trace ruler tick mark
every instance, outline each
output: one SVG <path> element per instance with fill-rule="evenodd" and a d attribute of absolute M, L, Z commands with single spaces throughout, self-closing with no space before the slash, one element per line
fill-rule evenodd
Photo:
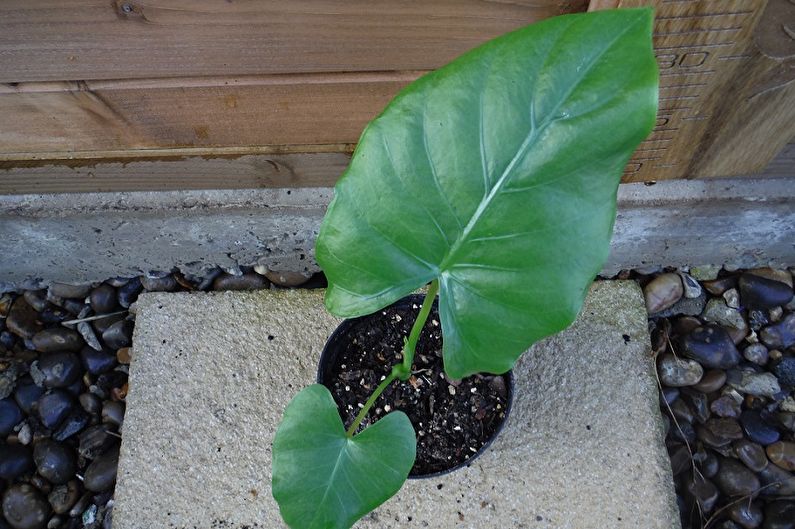
<path fill-rule="evenodd" d="M 711 13 L 700 14 L 686 15 L 676 15 L 660 17 L 656 17 L 656 20 L 674 20 L 681 19 L 704 18 L 716 17 L 729 16 L 738 16 L 751 14 L 755 11 L 741 11 L 737 12 Z"/>
<path fill-rule="evenodd" d="M 654 33 L 653 36 L 656 37 L 673 36 L 680 35 L 695 34 L 711 32 L 730 32 L 739 31 L 744 28 L 740 26 L 739 27 L 721 28 L 706 28 L 694 30 L 675 31 L 671 32 L 658 33 Z"/>

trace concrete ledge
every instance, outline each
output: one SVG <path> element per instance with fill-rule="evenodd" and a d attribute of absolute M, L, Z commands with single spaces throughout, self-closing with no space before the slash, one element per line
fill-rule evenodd
<path fill-rule="evenodd" d="M 189 274 L 201 274 L 215 265 L 231 269 L 259 263 L 280 271 L 318 271 L 313 257 L 318 226 L 333 192 L 328 188 L 214 191 L 148 192 L 0 196 L 0 291 L 22 285 L 33 289 L 47 281 L 80 282 L 102 281 L 112 276 L 129 276 L 154 271 L 168 271 L 177 266 Z M 624 184 L 619 188 L 617 217 L 611 255 L 603 273 L 612 275 L 623 268 L 720 264 L 748 267 L 765 265 L 785 266 L 795 261 L 795 178 L 761 179 L 747 178 L 731 180 L 663 181 L 650 186 L 643 184 Z"/>
<path fill-rule="evenodd" d="M 194 528 L 284 528 L 270 490 L 270 444 L 283 408 L 299 388 L 313 382 L 319 353 L 328 335 L 339 323 L 322 308 L 322 292 L 294 290 L 247 293 L 145 294 L 139 301 L 114 517 L 115 529 Z M 564 333 L 535 345 L 517 364 L 514 410 L 500 438 L 471 467 L 437 479 L 411 481 L 393 498 L 355 526 L 359 528 L 592 528 L 672 529 L 679 527 L 668 456 L 665 451 L 642 294 L 634 282 L 595 283 L 577 323 Z"/>

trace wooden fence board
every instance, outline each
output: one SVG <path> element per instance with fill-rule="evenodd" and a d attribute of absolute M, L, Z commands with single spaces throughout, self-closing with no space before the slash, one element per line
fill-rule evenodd
<path fill-rule="evenodd" d="M 348 164 L 351 156 L 345 153 L 297 153 L 293 154 L 262 154 L 208 158 L 199 156 L 139 158 L 127 161 L 109 162 L 105 159 L 72 160 L 67 163 L 29 163 L 25 166 L 0 164 L 0 194 L 103 192 L 197 189 L 233 189 L 321 187 L 333 186 Z"/>
<path fill-rule="evenodd" d="M 693 0 L 683 1 L 649 0 L 595 0 L 590 8 L 654 6 L 656 10 L 654 41 L 660 72 L 660 95 L 657 125 L 628 163 L 624 181 L 647 181 L 677 178 L 702 178 L 752 174 L 762 171 L 768 163 L 795 135 L 795 63 L 795 41 L 780 30 L 785 8 L 795 21 L 795 5 L 787 0 Z M 773 42 L 779 56 L 774 56 L 758 43 L 760 35 Z M 774 8 L 779 12 L 777 17 L 769 17 L 769 11 Z M 770 36 L 778 32 L 783 34 L 779 39 Z M 790 59 L 781 51 L 790 49 Z"/>
<path fill-rule="evenodd" d="M 366 123 L 377 115 L 398 90 L 416 77 L 417 73 L 399 74 L 351 74 L 269 77 L 226 81 L 213 78 L 164 80 L 148 83 L 120 82 L 59 83 L 20 85 L 0 93 L 0 160 L 40 158 L 42 153 L 64 153 L 79 154 L 87 152 L 174 148 L 251 147 L 274 145 L 319 145 L 357 142 Z"/>
<path fill-rule="evenodd" d="M 587 0 L 515 0 L 508 2 L 480 0 L 304 0 L 300 1 L 268 0 L 3 0 L 0 4 L 0 83 L 47 81 L 145 78 L 184 76 L 216 76 L 316 72 L 404 70 L 435 69 L 486 40 L 543 18 L 587 8 Z"/>

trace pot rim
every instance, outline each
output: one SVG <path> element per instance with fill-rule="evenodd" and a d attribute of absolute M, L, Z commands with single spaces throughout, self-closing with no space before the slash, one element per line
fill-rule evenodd
<path fill-rule="evenodd" d="M 329 337 L 324 346 L 318 363 L 317 382 L 324 385 L 324 375 L 329 365 L 337 355 L 331 349 L 342 341 L 349 330 L 358 322 L 370 317 L 377 316 L 379 311 L 392 307 L 400 307 L 414 304 L 421 306 L 425 295 L 411 294 L 373 313 L 355 318 L 343 320 L 332 333 Z M 509 418 L 512 409 L 515 385 L 513 371 L 509 370 L 501 375 L 507 379 L 506 389 L 508 394 L 503 419 L 492 435 L 471 457 L 452 467 L 429 474 L 413 476 L 409 475 L 407 479 L 429 479 L 443 476 L 465 467 L 471 466 L 472 462 L 479 457 L 487 450 L 502 431 Z M 438 295 L 434 302 L 438 304 Z"/>

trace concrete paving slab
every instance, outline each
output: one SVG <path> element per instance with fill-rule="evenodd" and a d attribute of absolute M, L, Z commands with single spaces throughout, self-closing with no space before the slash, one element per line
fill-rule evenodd
<path fill-rule="evenodd" d="M 250 293 L 146 294 L 139 301 L 114 519 L 115 529 L 186 528 L 284 528 L 270 489 L 270 444 L 283 409 L 298 389 L 313 382 L 319 351 L 338 322 L 322 308 L 322 291 L 282 290 Z M 634 282 L 596 282 L 574 327 L 536 345 L 517 362 L 515 407 L 502 433 L 489 450 L 469 467 L 440 478 L 409 481 L 396 496 L 357 524 L 359 529 L 427 527 L 435 528 L 614 529 L 670 529 L 679 527 L 669 463 L 665 450 L 642 293 Z"/>

